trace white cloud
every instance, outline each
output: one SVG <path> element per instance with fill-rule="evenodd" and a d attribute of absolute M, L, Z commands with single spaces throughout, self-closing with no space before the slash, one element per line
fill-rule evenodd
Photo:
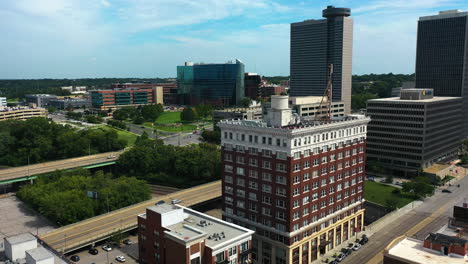
<path fill-rule="evenodd" d="M 105 0 L 101 0 L 101 4 L 106 7 L 110 7 L 111 5 L 111 3 L 109 1 Z"/>
<path fill-rule="evenodd" d="M 392 1 L 384 0 L 380 0 L 378 1 L 373 1 L 368 5 L 366 5 L 353 9 L 353 13 L 357 14 L 360 13 L 372 11 L 389 12 L 397 12 L 401 9 L 408 11 L 409 10 L 413 10 L 417 9 L 422 10 L 441 7 L 449 5 L 453 5 L 458 4 L 463 2 L 456 0 L 409 0 L 411 1 L 405 0 L 390 0 Z"/>

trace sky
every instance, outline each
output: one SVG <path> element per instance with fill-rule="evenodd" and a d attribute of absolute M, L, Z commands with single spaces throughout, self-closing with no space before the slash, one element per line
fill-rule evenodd
<path fill-rule="evenodd" d="M 245 63 L 246 71 L 259 73 L 266 76 L 289 75 L 290 23 L 311 19 L 321 19 L 321 11 L 328 5 L 351 8 L 354 25 L 353 58 L 353 74 L 380 73 L 414 73 L 417 21 L 420 16 L 433 15 L 442 10 L 457 9 L 468 10 L 468 0 L 230 0 L 0 0 L 0 79 L 67 78 L 134 77 L 144 78 L 176 77 L 176 66 L 188 61 L 211 63 L 239 59 Z"/>

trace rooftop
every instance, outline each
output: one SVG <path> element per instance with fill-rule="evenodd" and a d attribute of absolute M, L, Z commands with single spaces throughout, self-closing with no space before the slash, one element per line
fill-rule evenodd
<path fill-rule="evenodd" d="M 461 99 L 461 97 L 439 97 L 435 96 L 435 97 L 429 99 L 411 100 L 404 100 L 399 97 L 383 98 L 367 100 L 370 102 L 393 102 L 412 103 L 422 103 L 437 102 L 450 100 Z"/>
<path fill-rule="evenodd" d="M 440 252 L 428 249 L 423 247 L 423 241 L 418 240 L 411 238 L 405 238 L 400 241 L 389 249 L 388 250 L 388 254 L 393 256 L 407 260 L 410 258 L 412 263 L 431 264 L 459 264 L 466 263 L 462 256 L 455 255 L 451 256 L 440 255 Z"/>
<path fill-rule="evenodd" d="M 439 19 L 450 18 L 459 17 L 468 16 L 468 12 L 464 12 L 459 10 L 448 10 L 444 11 L 440 11 L 438 15 L 424 16 L 419 18 L 420 21 L 432 20 Z"/>
<path fill-rule="evenodd" d="M 188 243 L 200 239 L 206 239 L 205 242 L 208 247 L 214 248 L 237 241 L 247 236 L 250 236 L 255 232 L 250 230 L 221 220 L 185 207 L 177 205 L 161 204 L 148 207 L 148 210 L 151 210 L 161 214 L 168 213 L 179 209 L 183 209 L 184 216 L 182 221 L 165 226 L 170 231 L 166 231 L 165 233 L 181 243 Z"/>
<path fill-rule="evenodd" d="M 38 248 L 27 250 L 26 253 L 30 255 L 34 260 L 38 261 L 46 259 L 52 258 L 55 256 L 43 247 L 38 247 Z"/>
<path fill-rule="evenodd" d="M 36 241 L 37 239 L 30 233 L 25 233 L 23 234 L 22 234 L 6 238 L 5 239 L 9 244 L 13 245 L 22 243 L 32 241 Z"/>

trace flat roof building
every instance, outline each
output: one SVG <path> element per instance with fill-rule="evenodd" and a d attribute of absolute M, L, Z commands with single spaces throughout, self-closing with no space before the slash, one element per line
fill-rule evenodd
<path fill-rule="evenodd" d="M 52 100 L 58 99 L 56 95 L 46 94 L 27 94 L 26 96 L 25 94 L 26 103 L 30 104 L 34 104 L 39 107 L 45 107 L 49 106 L 49 102 Z"/>
<path fill-rule="evenodd" d="M 227 263 L 235 263 L 246 264 L 251 263 L 251 239 L 254 231 L 226 222 L 182 206 L 166 204 L 160 204 L 146 208 L 146 213 L 138 216 L 139 244 L 139 249 L 140 263 L 157 264 L 204 264 Z"/>
<path fill-rule="evenodd" d="M 327 99 L 321 96 L 305 96 L 303 97 L 290 97 L 289 102 L 291 107 L 296 110 L 298 115 L 304 118 L 317 119 L 327 116 L 328 112 L 327 103 Z M 331 115 L 334 117 L 341 117 L 345 115 L 345 106 L 344 102 L 331 102 Z"/>
<path fill-rule="evenodd" d="M 461 110 L 463 100 L 459 97 L 433 97 L 433 89 L 402 89 L 400 97 L 376 99 L 369 100 L 367 104 L 367 115 L 371 117 L 367 134 L 368 138 L 367 153 L 368 160 L 378 161 L 384 166 L 398 174 L 412 172 L 429 167 L 439 160 L 456 154 L 461 138 L 460 132 L 462 123 Z"/>
<path fill-rule="evenodd" d="M 458 10 L 449 10 L 447 11 L 442 11 L 437 15 L 420 17 L 418 23 L 416 61 L 416 67 L 415 72 L 417 88 L 433 88 L 435 96 L 462 97 L 463 103 L 460 108 L 463 114 L 463 130 L 460 130 L 464 137 L 468 137 L 468 30 L 468 12 L 462 12 Z"/>
<path fill-rule="evenodd" d="M 332 100 L 337 101 L 344 102 L 346 115 L 351 112 L 352 66 L 353 19 L 349 17 L 352 14 L 350 8 L 336 8 L 332 6 L 328 6 L 323 12 L 324 19 L 316 20 L 304 20 L 306 21 L 291 24 L 290 73 L 290 89 L 289 94 L 294 97 L 299 96 L 322 96 L 326 88 L 329 77 L 329 66 L 333 64 L 333 72 L 332 79 L 333 93 Z"/>
<path fill-rule="evenodd" d="M 162 95 L 163 97 L 162 87 L 157 86 L 149 84 L 148 88 L 139 88 L 139 86 L 134 86 L 138 84 L 116 84 L 113 86 L 124 87 L 124 88 L 116 88 L 112 90 L 94 90 L 90 91 L 91 105 L 92 109 L 102 110 L 106 110 L 110 109 L 114 110 L 120 108 L 128 106 L 134 106 L 150 104 L 162 103 Z M 145 86 L 148 84 L 140 84 Z M 130 86 L 132 88 L 125 88 Z"/>
<path fill-rule="evenodd" d="M 318 121 L 304 119 L 291 112 L 288 96 L 272 96 L 271 107 L 267 109 L 262 120 L 222 120 L 217 124 L 221 131 L 222 169 L 223 219 L 256 231 L 253 240 L 253 258 L 255 263 L 311 263 L 330 250 L 341 245 L 364 228 L 364 194 L 366 127 L 370 119 L 361 115 L 354 115 Z"/>
<path fill-rule="evenodd" d="M 7 107 L 5 108 L 0 108 L 0 123 L 1 121 L 10 120 L 25 120 L 34 117 L 47 117 L 47 110 L 43 108 L 33 107 Z"/>
<path fill-rule="evenodd" d="M 7 107 L 7 98 L 5 97 L 0 97 L 0 108 Z"/>
<path fill-rule="evenodd" d="M 222 64 L 211 64 L 186 62 L 184 66 L 177 66 L 177 74 L 178 92 L 181 97 L 182 104 L 195 105 L 202 103 L 206 103 L 221 106 L 240 105 L 242 99 L 245 95 L 245 85 L 244 81 L 245 75 L 244 65 L 239 59 L 235 63 L 229 62 Z"/>
<path fill-rule="evenodd" d="M 26 250 L 34 249 L 38 246 L 36 237 L 35 237 L 30 233 L 25 233 L 18 235 L 4 238 L 4 242 L 5 254 L 8 259 L 12 261 L 15 261 L 26 258 Z"/>
<path fill-rule="evenodd" d="M 26 251 L 26 264 L 54 264 L 55 262 L 54 255 L 47 250 L 43 247 L 37 247 L 39 248 L 31 249 Z"/>
<path fill-rule="evenodd" d="M 49 102 L 49 106 L 52 106 L 58 109 L 78 108 L 82 108 L 83 107 L 87 108 L 89 105 L 89 100 L 87 99 L 78 99 L 66 98 L 64 99 L 58 99 L 50 100 Z"/>

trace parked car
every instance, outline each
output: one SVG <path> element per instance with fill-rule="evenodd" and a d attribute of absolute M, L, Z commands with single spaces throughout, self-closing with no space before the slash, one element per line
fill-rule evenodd
<path fill-rule="evenodd" d="M 445 193 L 453 193 L 451 191 L 447 189 L 443 189 L 442 192 Z"/>
<path fill-rule="evenodd" d="M 162 200 L 160 201 L 159 201 L 155 204 L 158 205 L 163 204 L 166 202 Z"/>
<path fill-rule="evenodd" d="M 357 243 L 355 243 L 352 248 L 352 250 L 356 251 L 360 249 L 361 248 L 361 244 Z"/>
<path fill-rule="evenodd" d="M 367 236 L 363 236 L 361 240 L 360 239 L 359 244 L 363 245 L 367 243 L 368 241 L 368 237 Z"/>
<path fill-rule="evenodd" d="M 80 259 L 81 258 L 77 255 L 74 255 L 70 257 L 70 261 L 71 260 L 74 262 L 78 262 Z"/>
<path fill-rule="evenodd" d="M 126 245 L 130 245 L 134 243 L 130 240 L 130 239 L 126 239 L 122 242 Z"/>
<path fill-rule="evenodd" d="M 170 202 L 173 204 L 177 204 L 181 202 L 182 201 L 178 199 L 174 199 Z"/>
<path fill-rule="evenodd" d="M 336 261 L 340 262 L 344 260 L 345 259 L 347 255 L 343 253 L 340 253 L 336 259 Z"/>
<path fill-rule="evenodd" d="M 336 260 L 334 260 L 329 263 L 330 264 L 336 264 L 340 263 Z"/>
<path fill-rule="evenodd" d="M 112 250 L 112 247 L 111 247 L 107 245 L 103 245 L 102 248 L 104 251 L 108 251 L 107 252 Z"/>
<path fill-rule="evenodd" d="M 95 248 L 91 248 L 91 250 L 90 248 L 88 252 L 93 255 L 97 255 L 98 254 L 98 250 Z"/>
<path fill-rule="evenodd" d="M 115 259 L 120 262 L 125 262 L 126 260 L 124 256 L 117 256 Z"/>

